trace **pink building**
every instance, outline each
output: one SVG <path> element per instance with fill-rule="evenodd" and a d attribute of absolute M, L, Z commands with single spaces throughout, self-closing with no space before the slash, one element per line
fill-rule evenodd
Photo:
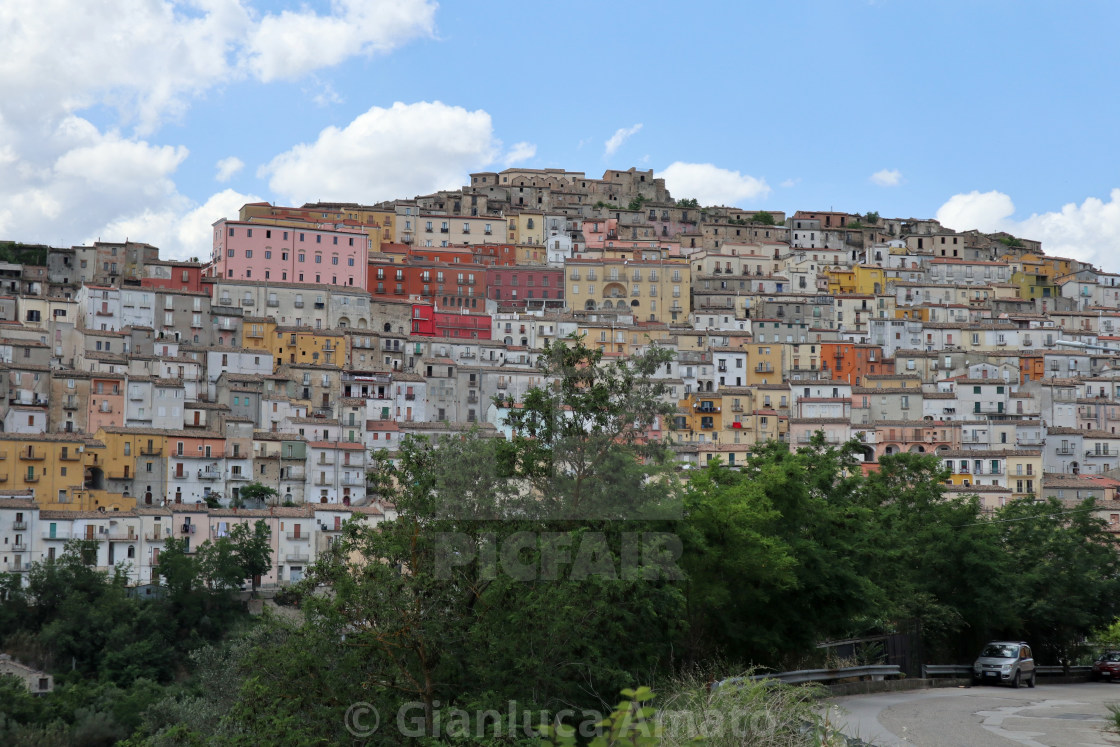
<path fill-rule="evenodd" d="M 221 219 L 214 224 L 212 263 L 207 269 L 207 276 L 227 279 L 320 284 L 366 289 L 369 240 L 365 233 L 356 229 L 319 226 L 298 227 L 270 225 Z"/>

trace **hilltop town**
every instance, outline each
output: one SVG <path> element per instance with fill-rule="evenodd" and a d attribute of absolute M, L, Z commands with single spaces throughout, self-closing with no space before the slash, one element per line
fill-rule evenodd
<path fill-rule="evenodd" d="M 403 437 L 468 432 L 507 437 L 506 411 L 543 380 L 535 362 L 546 345 L 578 334 L 612 360 L 658 345 L 674 350 L 675 358 L 661 373 L 676 414 L 647 435 L 671 441 L 683 473 L 716 460 L 736 467 L 760 441 L 778 440 L 796 449 L 821 431 L 830 445 L 858 438 L 867 471 L 884 455 L 902 452 L 936 454 L 949 472 L 947 492 L 977 494 L 988 509 L 1030 496 L 1101 499 L 1102 517 L 1120 525 L 1113 471 L 1120 467 L 1120 276 L 1076 260 L 1046 255 L 1039 242 L 1009 235 L 951 231 L 934 220 L 820 211 L 741 210 L 674 198 L 651 170 L 608 170 L 599 178 L 557 169 L 473 173 L 462 189 L 380 203 L 244 204 L 238 216 L 215 216 L 212 244 L 191 261 L 161 259 L 158 247 L 132 241 L 65 247 L 11 245 L 0 269 L 0 497 L 0 571 L 26 572 L 32 562 L 56 556 L 70 537 L 99 540 L 97 566 L 128 566 L 134 582 L 149 583 L 163 542 L 172 537 L 198 542 L 227 534 L 231 522 L 259 517 L 272 529 L 276 563 L 264 583 L 296 581 L 352 516 L 375 522 L 393 512 L 366 493 L 373 452 L 393 452 Z M 250 484 L 275 491 L 268 502 L 241 495 Z"/>

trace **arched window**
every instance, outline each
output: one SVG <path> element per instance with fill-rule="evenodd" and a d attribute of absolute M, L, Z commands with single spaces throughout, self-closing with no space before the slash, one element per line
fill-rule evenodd
<path fill-rule="evenodd" d="M 129 545 L 127 549 L 127 558 L 131 559 L 135 558 L 135 545 Z"/>
<path fill-rule="evenodd" d="M 528 218 L 527 221 L 527 229 L 531 230 L 534 229 L 534 221 L 532 218 Z"/>

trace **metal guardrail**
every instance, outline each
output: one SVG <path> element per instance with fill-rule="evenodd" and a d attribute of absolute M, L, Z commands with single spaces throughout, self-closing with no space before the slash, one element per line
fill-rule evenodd
<path fill-rule="evenodd" d="M 864 666 L 833 669 L 803 670 L 730 678 L 716 683 L 712 686 L 713 691 L 723 686 L 746 682 L 779 681 L 786 684 L 799 684 L 809 682 L 820 682 L 824 683 L 847 679 L 864 679 L 879 680 L 902 677 L 902 673 L 898 665 L 868 665 Z"/>
<path fill-rule="evenodd" d="M 715 683 L 712 687 L 713 691 L 721 687 L 746 682 L 757 682 L 776 681 L 788 684 L 798 684 L 810 682 L 828 683 L 846 679 L 861 679 L 882 680 L 890 678 L 899 678 L 903 675 L 898 665 L 869 665 L 834 669 L 802 670 L 729 678 Z M 922 665 L 922 679 L 945 677 L 972 678 L 972 665 Z M 1064 675 L 1087 676 L 1091 674 L 1093 667 L 1086 665 L 1064 667 L 1063 666 L 1036 666 L 1036 674 L 1043 676 L 1060 676 Z"/>
<path fill-rule="evenodd" d="M 941 676 L 967 678 L 972 677 L 973 669 L 971 665 L 922 665 L 922 676 L 927 679 Z M 1062 676 L 1067 674 L 1067 669 L 1059 665 L 1038 665 L 1035 670 L 1038 675 L 1045 676 Z M 1068 674 L 1076 676 L 1089 676 L 1093 670 L 1091 665 L 1078 665 L 1068 667 Z"/>

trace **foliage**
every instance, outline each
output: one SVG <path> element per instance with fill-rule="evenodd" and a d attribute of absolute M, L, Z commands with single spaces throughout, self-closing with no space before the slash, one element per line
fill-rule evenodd
<path fill-rule="evenodd" d="M 676 200 L 677 207 L 684 208 L 699 208 L 700 206 L 697 199 L 693 198 L 684 198 Z"/>
<path fill-rule="evenodd" d="M 0 261 L 5 262 L 35 266 L 46 266 L 49 248 L 45 245 L 32 244 L 10 241 L 0 241 Z"/>
<path fill-rule="evenodd" d="M 644 203 L 645 203 L 646 199 L 643 195 L 638 195 L 629 202 L 628 207 L 629 210 L 636 211 L 641 210 Z"/>
<path fill-rule="evenodd" d="M 241 488 L 233 504 L 237 507 L 241 507 L 248 504 L 263 506 L 275 502 L 279 492 L 275 489 L 264 485 L 258 482 L 253 482 Z"/>
<path fill-rule="evenodd" d="M 757 212 L 751 217 L 750 222 L 759 224 L 772 226 L 776 224 L 774 217 L 771 213 L 764 211 Z"/>
<path fill-rule="evenodd" d="M 879 213 L 874 211 L 868 211 L 863 217 L 864 222 L 870 225 L 874 225 L 878 223 L 880 219 Z"/>
<path fill-rule="evenodd" d="M 113 744 L 125 738 L 141 724 L 143 715 L 184 672 L 186 653 L 233 630 L 244 619 L 238 606 L 226 596 L 211 594 L 196 576 L 199 567 L 181 541 L 169 540 L 160 565 L 168 580 L 167 594 L 143 598 L 130 594 L 123 571 L 107 575 L 87 563 L 96 551 L 96 541 L 72 540 L 58 558 L 32 564 L 25 590 L 7 581 L 2 586 L 0 644 L 25 664 L 54 673 L 56 689 L 46 696 L 32 697 L 20 680 L 0 680 L 0 744 Z"/>
<path fill-rule="evenodd" d="M 1013 236 L 1006 235 L 998 237 L 997 240 L 1007 246 L 1013 248 L 1019 248 L 1023 247 L 1023 241 Z"/>

